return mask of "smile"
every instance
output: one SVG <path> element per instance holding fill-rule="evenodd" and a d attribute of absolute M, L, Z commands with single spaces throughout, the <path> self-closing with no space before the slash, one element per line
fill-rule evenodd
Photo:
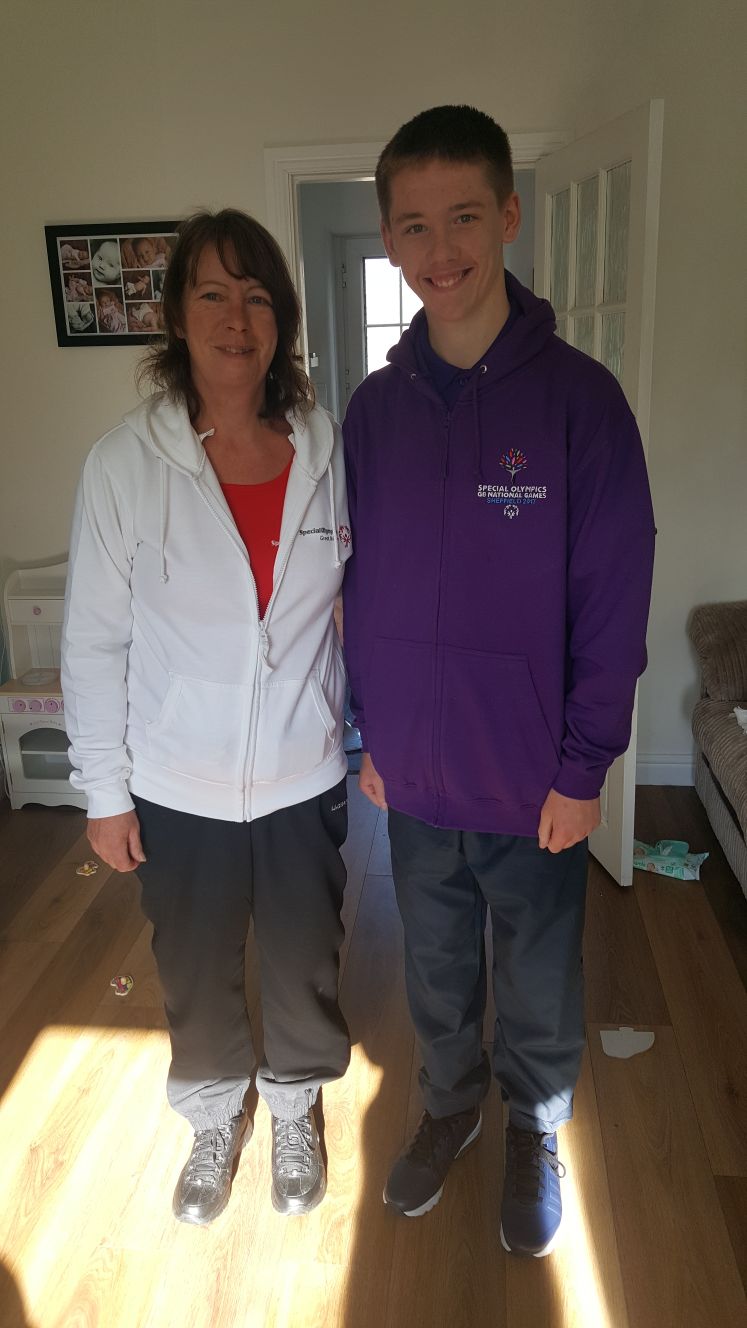
<path fill-rule="evenodd" d="M 215 348 L 224 353 L 235 356 L 243 356 L 251 353 L 254 348 L 239 348 L 227 346 L 220 346 Z"/>
<path fill-rule="evenodd" d="M 437 290 L 448 290 L 453 288 L 465 279 L 471 269 L 467 268 L 454 273 L 437 277 L 426 277 L 425 280 L 433 287 Z"/>

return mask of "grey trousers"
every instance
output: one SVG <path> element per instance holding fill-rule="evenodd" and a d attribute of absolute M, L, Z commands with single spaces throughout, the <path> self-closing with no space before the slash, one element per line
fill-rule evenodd
<path fill-rule="evenodd" d="M 147 860 L 139 869 L 143 910 L 154 926 L 153 947 L 163 992 L 173 1054 L 166 1088 L 171 1105 L 190 1122 L 195 1131 L 211 1129 L 239 1113 L 256 1064 L 246 1003 L 244 957 L 249 925 L 252 918 L 259 961 L 265 1056 L 257 1072 L 257 1088 L 276 1117 L 297 1119 L 312 1106 L 320 1086 L 344 1074 L 350 1058 L 349 1034 L 338 1004 L 338 953 L 344 934 L 340 916 L 346 872 L 339 850 L 347 834 L 347 792 L 345 779 L 324 794 L 244 824 L 186 814 L 135 798 Z"/>
<path fill-rule="evenodd" d="M 588 850 L 586 841 L 556 855 L 540 850 L 536 839 L 438 829 L 390 808 L 389 830 L 396 895 L 404 926 L 406 987 L 423 1063 L 419 1078 L 426 1108 L 436 1118 L 473 1108 L 486 1094 L 490 1083 L 490 1065 L 482 1044 L 487 982 L 484 938 L 486 910 L 490 910 L 494 953 L 492 977 L 496 1014 L 492 1053 L 493 1071 L 509 1104 L 510 1119 L 522 1128 L 551 1133 L 570 1116 L 584 1042 L 582 951 Z"/>

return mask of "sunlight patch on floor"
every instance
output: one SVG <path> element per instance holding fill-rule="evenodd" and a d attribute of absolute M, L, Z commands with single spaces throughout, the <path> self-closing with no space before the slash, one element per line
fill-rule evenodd
<path fill-rule="evenodd" d="M 563 1307 L 563 1328 L 621 1328 L 611 1316 L 605 1294 L 599 1263 L 596 1256 L 594 1236 L 589 1227 L 589 1216 L 583 1197 L 583 1177 L 584 1159 L 574 1148 L 573 1129 L 563 1130 L 561 1154 L 568 1171 L 562 1182 L 563 1216 L 560 1239 L 555 1251 L 548 1257 L 556 1285 L 557 1300 Z"/>

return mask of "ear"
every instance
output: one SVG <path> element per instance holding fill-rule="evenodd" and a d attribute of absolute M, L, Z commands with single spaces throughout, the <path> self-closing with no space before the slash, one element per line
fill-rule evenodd
<path fill-rule="evenodd" d="M 397 257 L 391 230 L 387 222 L 382 218 L 380 225 L 380 232 L 390 263 L 395 267 L 400 267 L 400 261 Z"/>
<path fill-rule="evenodd" d="M 501 209 L 503 224 L 503 243 L 512 243 L 518 235 L 521 227 L 521 206 L 518 194 L 514 192 L 508 198 Z"/>

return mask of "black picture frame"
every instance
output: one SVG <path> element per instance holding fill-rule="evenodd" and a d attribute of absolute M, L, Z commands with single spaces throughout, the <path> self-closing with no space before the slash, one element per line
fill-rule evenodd
<path fill-rule="evenodd" d="M 147 345 L 160 335 L 158 308 L 164 275 L 176 239 L 177 221 L 170 221 L 86 223 L 44 226 L 58 347 Z"/>

